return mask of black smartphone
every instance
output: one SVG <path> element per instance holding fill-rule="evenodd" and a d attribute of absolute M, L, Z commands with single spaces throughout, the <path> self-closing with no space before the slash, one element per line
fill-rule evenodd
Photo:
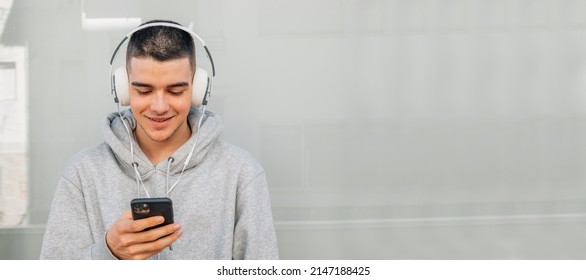
<path fill-rule="evenodd" d="M 164 197 L 166 198 L 136 198 L 131 201 L 131 206 L 132 216 L 134 220 L 142 219 L 153 216 L 164 216 L 165 221 L 161 224 L 145 229 L 145 231 L 148 230 L 170 224 L 174 223 L 173 216 L 173 208 L 171 199 Z"/>

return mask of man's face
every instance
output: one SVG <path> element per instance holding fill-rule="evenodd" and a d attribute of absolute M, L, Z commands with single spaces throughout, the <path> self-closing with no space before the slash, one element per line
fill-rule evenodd
<path fill-rule="evenodd" d="M 133 57 L 130 61 L 129 75 L 130 105 L 133 114 L 137 122 L 136 137 L 140 144 L 183 144 L 191 136 L 191 131 L 186 120 L 191 106 L 192 86 L 192 74 L 188 58 L 183 58 L 161 62 L 150 58 L 139 58 Z"/>

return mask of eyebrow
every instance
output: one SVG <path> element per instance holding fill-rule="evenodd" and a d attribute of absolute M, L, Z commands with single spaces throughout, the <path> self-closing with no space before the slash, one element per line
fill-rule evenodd
<path fill-rule="evenodd" d="M 166 86 L 169 88 L 170 87 L 182 87 L 190 85 L 186 82 L 179 82 L 177 83 Z"/>
<path fill-rule="evenodd" d="M 138 82 L 133 82 L 131 83 L 133 86 L 142 87 L 153 87 L 152 85 L 144 83 Z"/>
<path fill-rule="evenodd" d="M 190 85 L 186 82 L 179 82 L 177 83 L 176 83 L 166 86 L 168 88 L 181 87 Z M 149 84 L 140 82 L 133 82 L 131 83 L 133 86 L 142 87 L 148 87 L 152 88 L 155 87 Z"/>

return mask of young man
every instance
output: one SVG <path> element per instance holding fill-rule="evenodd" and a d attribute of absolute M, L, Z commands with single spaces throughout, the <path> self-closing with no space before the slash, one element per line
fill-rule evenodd
<path fill-rule="evenodd" d="M 245 151 L 229 144 L 219 138 L 223 128 L 220 118 L 213 113 L 192 107 L 193 78 L 196 70 L 194 39 L 190 33 L 171 26 L 150 26 L 133 33 L 128 42 L 126 64 L 128 78 L 130 109 L 110 114 L 104 124 L 105 143 L 83 150 L 70 160 L 57 186 L 44 238 L 41 259 L 277 259 L 278 251 L 265 174 L 261 166 Z M 135 197 L 168 197 L 172 200 L 175 223 L 152 229 L 147 228 L 163 223 L 162 215 L 133 221 L 129 202 Z"/>

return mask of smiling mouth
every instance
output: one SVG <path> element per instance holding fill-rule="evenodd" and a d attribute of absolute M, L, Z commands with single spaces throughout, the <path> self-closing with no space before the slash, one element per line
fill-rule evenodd
<path fill-rule="evenodd" d="M 172 118 L 174 117 L 162 118 L 157 118 L 147 117 L 148 119 L 152 121 L 161 123 L 171 119 Z"/>

